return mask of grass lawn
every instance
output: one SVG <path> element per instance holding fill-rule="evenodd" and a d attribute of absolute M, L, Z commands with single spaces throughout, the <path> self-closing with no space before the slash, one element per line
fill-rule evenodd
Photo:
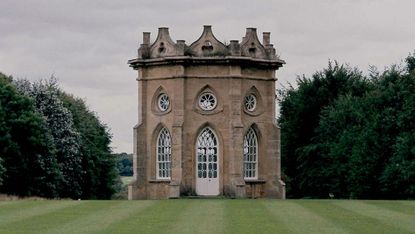
<path fill-rule="evenodd" d="M 133 177 L 131 176 L 123 176 L 122 175 L 121 180 L 124 186 L 127 186 L 133 179 Z"/>
<path fill-rule="evenodd" d="M 415 233 L 415 201 L 398 201 L 326 200 L 263 200 L 193 199 L 179 199 L 177 200 L 145 201 L 32 201 L 28 200 L 18 201 L 0 201 L 0 233 Z"/>

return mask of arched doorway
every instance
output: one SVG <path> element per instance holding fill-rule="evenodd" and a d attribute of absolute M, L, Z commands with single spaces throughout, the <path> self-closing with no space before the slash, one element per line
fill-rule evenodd
<path fill-rule="evenodd" d="M 202 130 L 198 136 L 196 143 L 196 193 L 199 195 L 206 195 L 210 196 L 219 195 L 219 148 L 218 139 L 214 131 L 211 128 L 207 127 Z"/>

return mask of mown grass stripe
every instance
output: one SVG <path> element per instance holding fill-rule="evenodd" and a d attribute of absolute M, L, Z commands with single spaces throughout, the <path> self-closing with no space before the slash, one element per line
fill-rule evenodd
<path fill-rule="evenodd" d="M 366 203 L 373 205 L 375 205 L 389 210 L 407 214 L 410 215 L 415 215 L 415 210 L 414 206 L 411 206 L 410 203 L 403 203 L 400 201 L 389 201 L 382 200 L 378 201 L 366 201 Z"/>
<path fill-rule="evenodd" d="M 399 203 L 403 203 L 403 205 L 409 205 L 415 207 L 415 201 L 398 201 Z"/>
<path fill-rule="evenodd" d="M 179 199 L 177 200 L 147 201 L 9 201 L 0 207 L 0 233 L 168 233 L 314 233 L 408 233 L 415 231 L 414 201 L 377 201 L 333 200 L 255 200 L 203 199 L 199 200 Z"/>
<path fill-rule="evenodd" d="M 331 233 L 329 234 L 338 233 L 348 233 L 348 231 L 344 229 L 340 226 L 335 225 L 329 220 L 323 217 L 318 214 L 303 207 L 300 203 L 307 202 L 297 200 L 291 201 L 285 200 L 264 200 L 262 202 L 272 214 L 274 216 L 278 219 L 282 221 L 287 227 L 289 233 Z"/>
<path fill-rule="evenodd" d="M 394 226 L 398 230 L 403 230 L 409 232 L 415 232 L 415 216 L 411 215 L 386 209 L 376 205 L 371 204 L 367 202 L 361 201 L 355 201 L 351 202 L 340 202 L 335 204 L 340 206 L 344 208 L 365 216 L 377 219 L 384 223 Z"/>
<path fill-rule="evenodd" d="M 328 220 L 335 225 L 340 227 L 353 233 L 403 233 L 403 231 L 398 229 L 394 226 L 382 222 L 377 219 L 370 217 L 364 216 L 351 210 L 346 209 L 335 204 L 345 202 L 349 203 L 353 203 L 355 201 L 341 201 L 337 200 L 323 201 L 313 201 L 309 201 L 303 202 L 298 203 L 310 211 L 316 213 L 320 216 Z"/>
<path fill-rule="evenodd" d="M 4 203 L 0 210 L 0 217 L 3 215 L 8 215 L 12 212 L 19 212 L 23 209 L 29 209 L 36 206 L 42 206 L 45 204 L 49 204 L 49 201 L 44 201 L 26 200 L 20 200 L 16 201 L 8 201 Z"/>
<path fill-rule="evenodd" d="M 224 205 L 226 201 L 217 199 L 210 200 L 201 199 L 182 201 L 190 204 L 179 216 L 176 222 L 163 233 L 180 233 L 185 234 L 190 233 L 194 234 L 213 233 L 224 233 L 224 226 L 226 221 L 224 213 Z"/>
<path fill-rule="evenodd" d="M 0 201 L 0 206 L 10 205 L 14 203 L 11 201 Z"/>
<path fill-rule="evenodd" d="M 35 201 L 29 201 L 25 200 L 27 201 L 14 201 L 0 202 L 1 206 L 0 212 L 0 216 L 3 214 L 8 214 L 9 212 L 13 212 L 17 207 L 17 211 L 21 206 L 22 208 L 27 207 L 31 207 L 35 206 L 40 203 L 36 203 Z"/>
<path fill-rule="evenodd" d="M 99 207 L 98 209 L 93 210 L 93 212 L 85 213 L 85 215 L 76 217 L 76 218 L 67 222 L 63 225 L 58 226 L 52 229 L 50 229 L 45 233 L 99 233 L 104 230 L 109 226 L 114 223 L 118 222 L 134 213 L 139 212 L 152 205 L 155 201 L 137 201 L 133 202 L 121 201 L 103 201 L 98 203 Z"/>
<path fill-rule="evenodd" d="M 259 200 L 247 200 L 227 200 L 225 204 L 225 214 L 226 224 L 224 233 L 289 233 L 286 225 L 270 213 L 269 210 L 262 206 Z"/>
<path fill-rule="evenodd" d="M 68 201 L 16 201 L 12 206 L 2 207 L 0 214 L 0 228 L 3 229 L 5 225 L 16 223 L 22 223 L 23 220 L 27 219 L 31 219 L 38 216 L 54 212 L 62 209 L 82 204 L 78 202 Z"/>
<path fill-rule="evenodd" d="M 190 203 L 184 200 L 163 200 L 155 202 L 151 205 L 144 209 L 132 214 L 128 217 L 115 223 L 113 223 L 100 233 L 157 233 L 157 234 L 169 231 L 169 227 L 173 226 L 173 225 L 179 218 L 182 212 L 186 210 L 190 204 Z M 136 202 L 141 202 L 139 201 L 133 201 Z"/>
<path fill-rule="evenodd" d="M 85 215 L 108 205 L 104 203 L 100 206 L 98 201 L 68 201 L 70 205 L 69 206 L 61 207 L 58 209 L 50 210 L 46 210 L 40 207 L 37 214 L 30 217 L 26 217 L 22 219 L 7 223 L 8 224 L 0 227 L 5 230 L 13 230 L 19 233 L 43 233 L 50 229 L 53 229 L 63 225 L 68 222 L 72 220 Z"/>

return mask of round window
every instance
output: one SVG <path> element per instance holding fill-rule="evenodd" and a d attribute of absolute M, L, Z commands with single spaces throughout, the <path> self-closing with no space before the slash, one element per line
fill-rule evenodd
<path fill-rule="evenodd" d="M 161 111 L 165 111 L 169 108 L 170 102 L 169 97 L 164 93 L 160 95 L 158 99 L 158 106 Z"/>
<path fill-rule="evenodd" d="M 206 110 L 212 110 L 216 107 L 217 103 L 216 97 L 211 93 L 203 93 L 199 98 L 199 105 L 201 109 Z"/>
<path fill-rule="evenodd" d="M 256 107 L 257 103 L 257 100 L 255 95 L 251 94 L 250 94 L 245 97 L 245 106 L 246 110 L 250 111 L 254 111 Z"/>

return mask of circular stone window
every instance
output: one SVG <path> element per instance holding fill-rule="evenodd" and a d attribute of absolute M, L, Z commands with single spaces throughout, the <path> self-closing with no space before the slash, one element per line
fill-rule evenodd
<path fill-rule="evenodd" d="M 170 104 L 169 97 L 165 94 L 164 93 L 160 95 L 158 99 L 158 106 L 160 110 L 160 111 L 164 112 L 164 111 L 168 110 Z"/>
<path fill-rule="evenodd" d="M 217 103 L 216 97 L 211 93 L 204 93 L 200 95 L 199 100 L 199 105 L 201 109 L 209 111 L 209 110 L 213 110 L 216 107 Z"/>
<path fill-rule="evenodd" d="M 251 111 L 251 112 L 254 111 L 257 105 L 257 100 L 255 95 L 251 94 L 250 94 L 245 97 L 245 106 L 246 110 Z"/>

